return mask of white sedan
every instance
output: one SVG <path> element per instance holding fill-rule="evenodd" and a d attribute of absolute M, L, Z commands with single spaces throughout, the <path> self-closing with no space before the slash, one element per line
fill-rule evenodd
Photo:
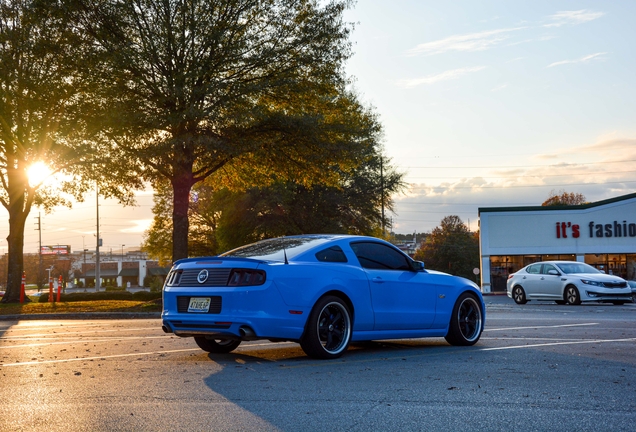
<path fill-rule="evenodd" d="M 509 275 L 507 282 L 507 295 L 518 304 L 524 304 L 531 300 L 551 300 L 559 304 L 566 304 L 577 305 L 583 302 L 610 302 L 619 306 L 631 300 L 631 290 L 626 281 L 619 277 L 606 274 L 585 263 L 570 261 L 545 261 L 528 265 L 514 274 Z"/>

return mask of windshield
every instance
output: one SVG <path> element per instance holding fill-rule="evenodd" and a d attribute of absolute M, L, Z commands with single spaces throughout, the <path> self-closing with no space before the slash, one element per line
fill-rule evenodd
<path fill-rule="evenodd" d="M 568 274 L 573 274 L 594 273 L 602 273 L 595 268 L 589 265 L 582 263 L 555 263 L 556 266 L 560 268 L 563 273 Z"/>
<path fill-rule="evenodd" d="M 237 257 L 250 258 L 271 261 L 285 261 L 285 254 L 288 260 L 293 258 L 315 246 L 322 244 L 332 239 L 332 236 L 298 236 L 296 237 L 285 237 L 270 239 L 247 245 L 231 250 L 220 255 L 226 257 Z"/>

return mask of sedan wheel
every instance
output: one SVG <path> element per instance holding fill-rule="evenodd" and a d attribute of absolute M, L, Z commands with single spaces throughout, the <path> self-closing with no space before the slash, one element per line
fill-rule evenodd
<path fill-rule="evenodd" d="M 515 286 L 512 291 L 512 296 L 514 300 L 517 304 L 525 304 L 528 302 L 527 301 L 524 289 L 520 286 Z"/>
<path fill-rule="evenodd" d="M 301 347 L 308 356 L 321 359 L 332 359 L 340 357 L 348 347 L 351 337 L 352 326 L 350 314 L 348 306 L 339 298 L 334 296 L 327 296 L 322 298 L 316 303 L 309 316 L 303 336 L 300 342 Z"/>
<path fill-rule="evenodd" d="M 448 333 L 445 337 L 446 341 L 453 345 L 467 346 L 475 344 L 480 338 L 483 328 L 483 312 L 480 302 L 472 294 L 464 293 L 458 299 L 453 309 Z"/>
<path fill-rule="evenodd" d="M 567 304 L 572 305 L 579 305 L 581 302 L 580 295 L 578 290 L 575 286 L 571 285 L 570 285 L 566 287 L 565 294 L 565 300 Z"/>
<path fill-rule="evenodd" d="M 200 336 L 194 337 L 195 341 L 200 348 L 205 351 L 211 353 L 228 353 L 232 351 L 238 347 L 241 342 L 240 340 L 220 339 L 208 339 L 204 336 Z"/>

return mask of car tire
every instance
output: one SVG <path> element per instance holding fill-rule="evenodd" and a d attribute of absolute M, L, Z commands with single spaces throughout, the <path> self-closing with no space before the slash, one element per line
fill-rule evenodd
<path fill-rule="evenodd" d="M 240 340 L 224 339 L 209 339 L 204 336 L 193 337 L 197 345 L 203 350 L 210 353 L 228 353 L 232 351 L 238 347 L 241 342 Z"/>
<path fill-rule="evenodd" d="M 526 304 L 527 300 L 525 292 L 523 288 L 519 285 L 516 286 L 512 288 L 512 296 L 515 303 L 520 304 Z"/>
<path fill-rule="evenodd" d="M 459 297 L 454 306 L 449 325 L 449 329 L 445 339 L 449 344 L 459 346 L 467 346 L 474 345 L 479 339 L 483 330 L 483 313 L 482 306 L 478 299 L 473 295 L 469 293 L 464 293 Z"/>
<path fill-rule="evenodd" d="M 300 341 L 301 348 L 309 357 L 320 359 L 334 359 L 340 357 L 347 349 L 351 339 L 352 329 L 351 313 L 348 307 L 343 300 L 335 296 L 325 296 L 318 300 L 314 306 L 310 314 L 306 324 L 304 333 Z"/>
<path fill-rule="evenodd" d="M 569 286 L 566 286 L 564 295 L 566 303 L 570 305 L 579 305 L 581 304 L 581 300 L 580 295 L 578 290 L 575 286 L 571 285 L 567 285 Z"/>
<path fill-rule="evenodd" d="M 635 303 L 636 303 L 636 293 L 632 293 L 632 302 Z"/>

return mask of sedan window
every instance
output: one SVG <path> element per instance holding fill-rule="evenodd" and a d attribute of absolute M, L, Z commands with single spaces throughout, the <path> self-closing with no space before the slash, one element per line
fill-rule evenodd
<path fill-rule="evenodd" d="M 538 274 L 541 272 L 541 268 L 542 264 L 534 264 L 530 266 L 529 266 L 526 271 L 531 274 Z"/>
<path fill-rule="evenodd" d="M 549 271 L 552 270 L 558 273 L 559 273 L 555 266 L 554 266 L 550 264 L 543 264 L 542 273 L 543 274 L 550 274 Z"/>
<path fill-rule="evenodd" d="M 350 245 L 362 267 L 369 269 L 390 270 L 412 270 L 410 260 L 403 254 L 397 250 L 389 246 L 383 244 L 371 242 L 357 242 Z"/>

